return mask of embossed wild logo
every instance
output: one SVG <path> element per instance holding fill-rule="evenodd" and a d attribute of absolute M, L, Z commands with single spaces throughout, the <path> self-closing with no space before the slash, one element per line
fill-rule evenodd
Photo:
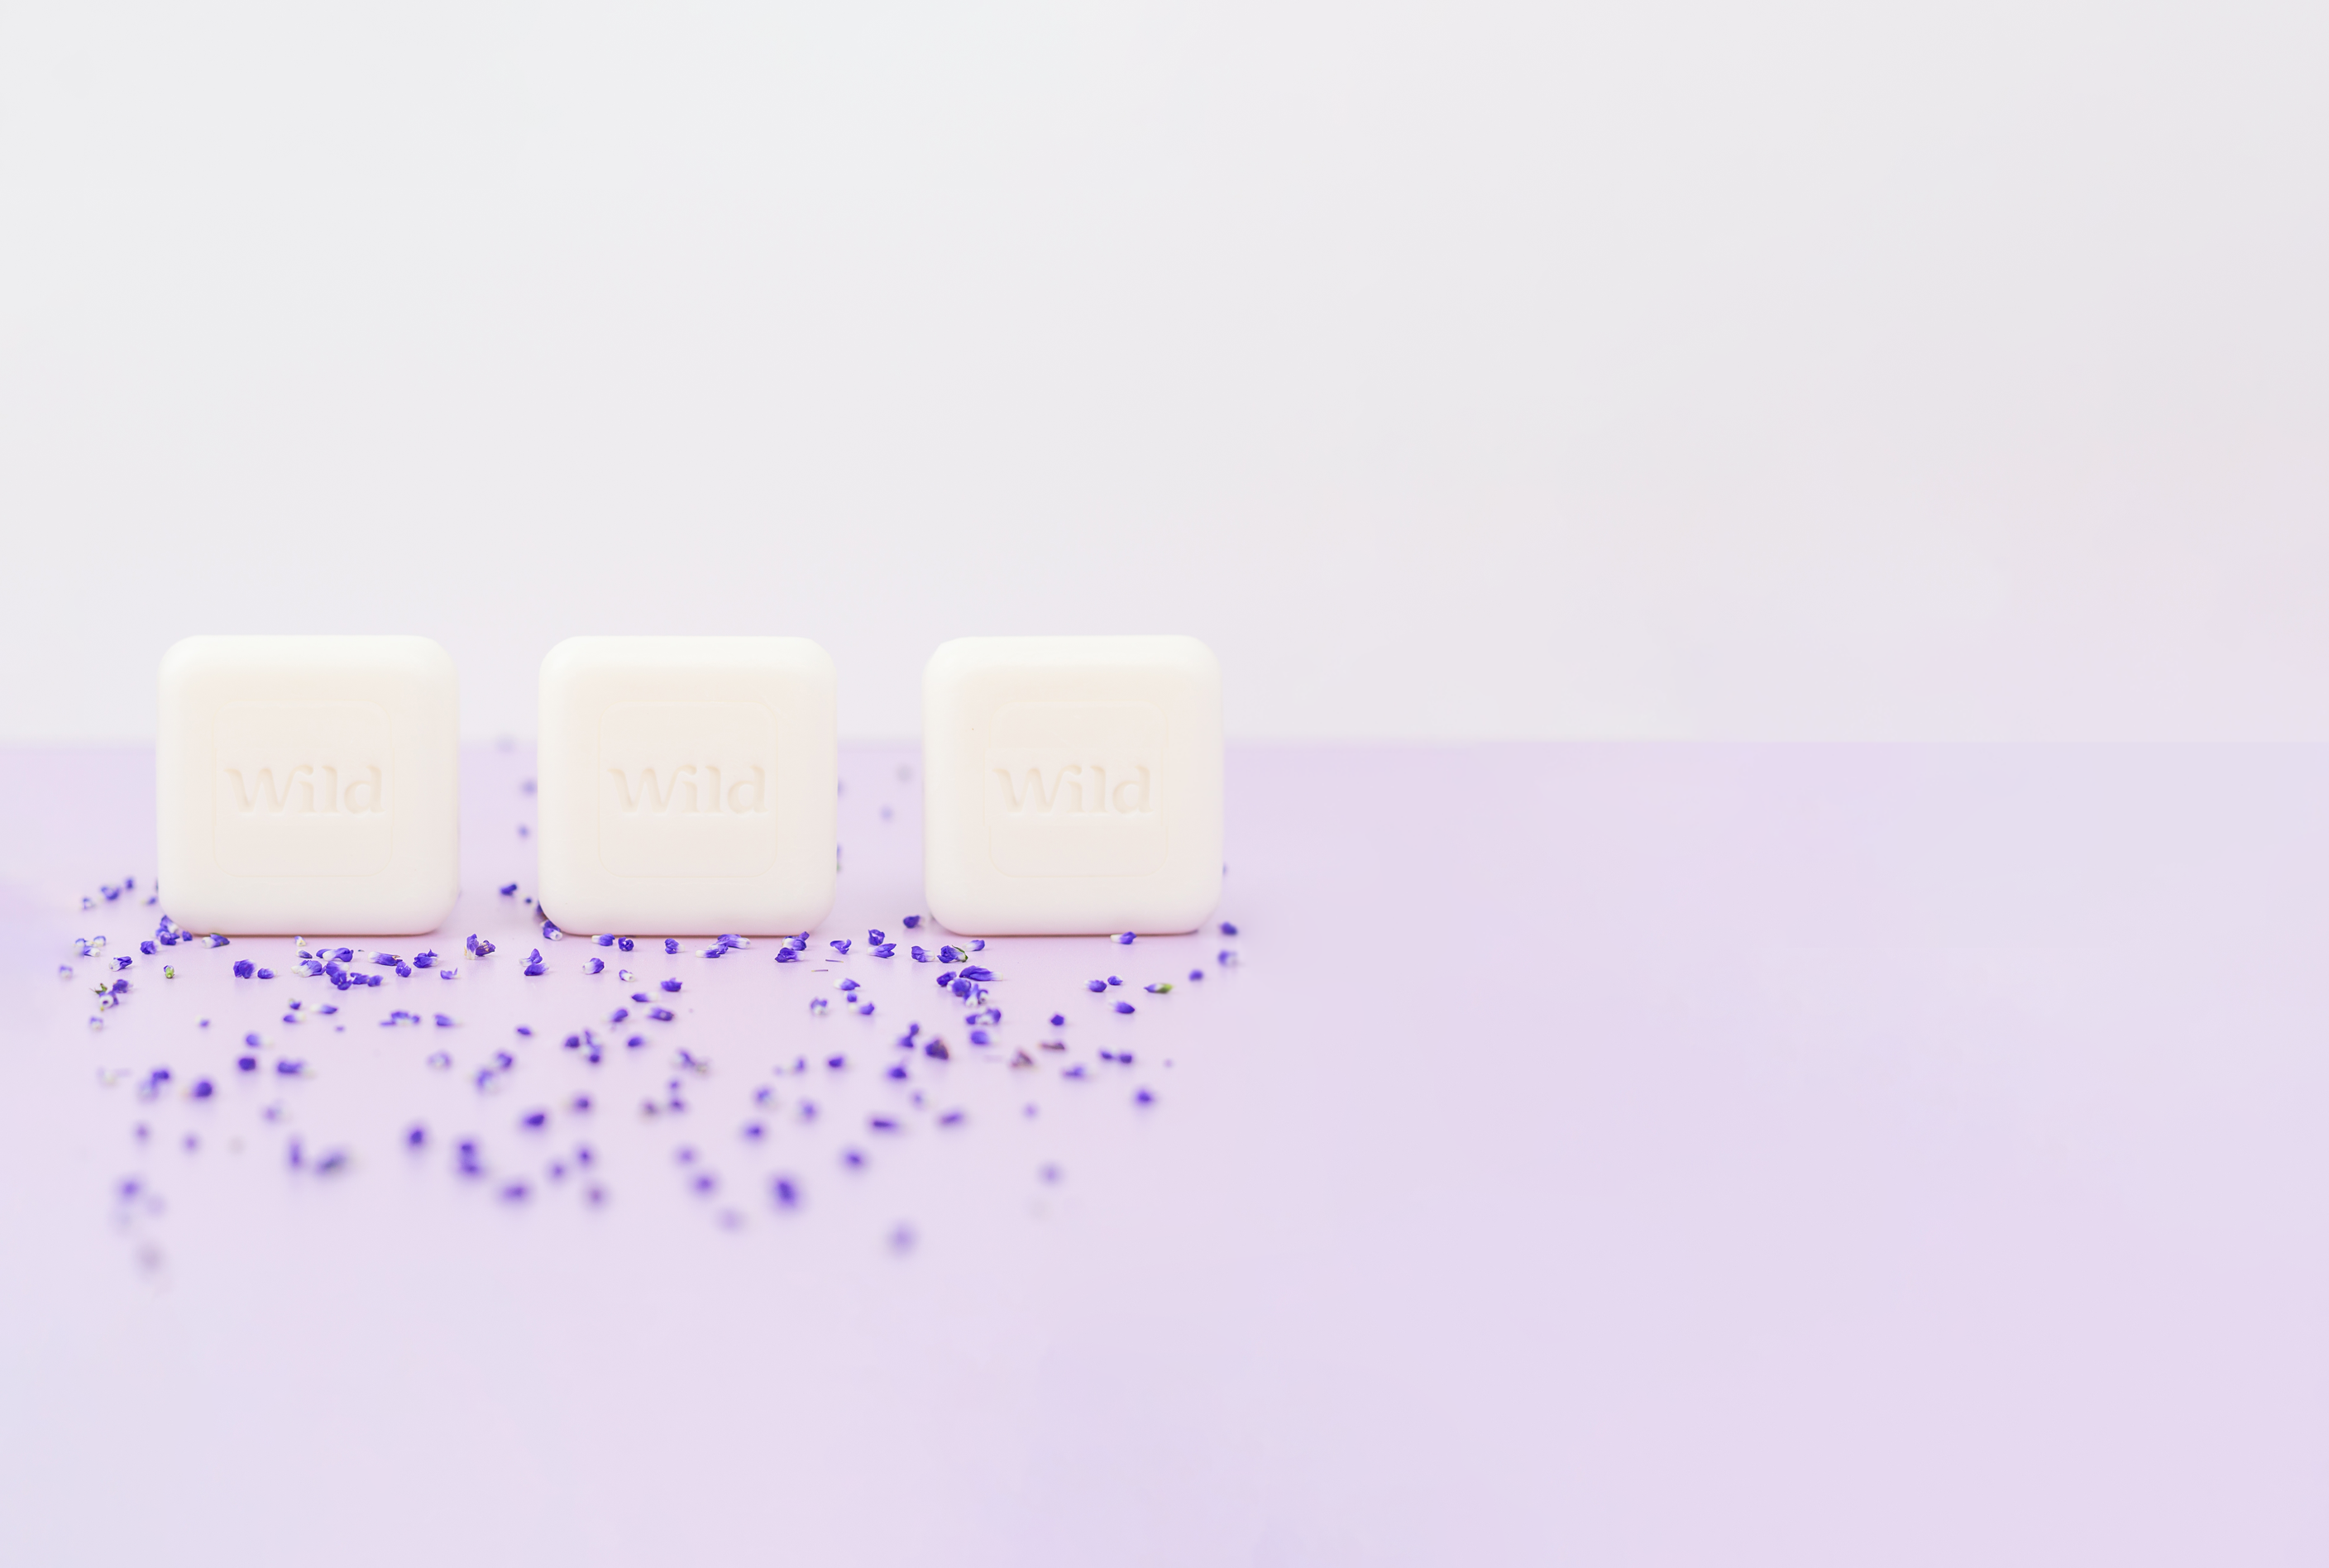
<path fill-rule="evenodd" d="M 1129 817 L 1152 813 L 1151 767 L 1142 762 L 1116 768 L 1120 780 L 1110 789 L 1108 764 L 1093 761 L 1056 764 L 1047 771 L 1042 766 L 1026 767 L 1015 781 L 1011 769 L 998 766 L 991 770 L 1001 781 L 1011 815 L 1089 812 Z M 1120 777 L 1128 770 L 1133 777 Z"/>
<path fill-rule="evenodd" d="M 1170 840 L 1171 779 L 1163 772 L 1166 732 L 1163 713 L 1152 704 L 1132 702 L 1019 702 L 1002 705 L 991 721 L 984 760 L 983 789 L 990 852 L 998 869 L 1014 876 L 1146 875 L 1161 864 Z"/>
<path fill-rule="evenodd" d="M 717 764 L 683 763 L 668 768 L 646 767 L 635 770 L 610 767 L 608 770 L 615 781 L 621 808 L 626 813 L 640 811 L 717 814 L 724 811 L 739 816 L 768 812 L 767 770 L 757 763 L 749 766 L 750 779 L 737 778 L 722 789 L 722 768 Z"/>
<path fill-rule="evenodd" d="M 231 702 L 219 710 L 213 739 L 217 784 L 213 829 L 221 869 L 244 875 L 359 875 L 374 874 L 387 864 L 394 840 L 398 787 L 391 723 L 385 708 L 356 699 Z"/>
<path fill-rule="evenodd" d="M 750 876 L 763 874 L 777 856 L 780 777 L 775 714 L 764 704 L 746 701 L 688 700 L 615 703 L 599 714 L 598 794 L 599 849 L 602 866 L 619 876 Z"/>
<path fill-rule="evenodd" d="M 240 815 L 361 815 L 385 812 L 382 768 L 375 763 L 350 769 L 344 787 L 339 765 L 329 763 L 299 763 L 287 768 L 279 783 L 271 765 L 250 770 L 229 765 L 221 770 L 228 784 L 227 799 Z"/>

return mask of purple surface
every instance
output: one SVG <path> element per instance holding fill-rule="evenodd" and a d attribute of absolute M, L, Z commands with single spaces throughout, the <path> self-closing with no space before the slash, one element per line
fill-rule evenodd
<path fill-rule="evenodd" d="M 1228 899 L 1237 940 L 994 942 L 998 1043 L 975 1049 L 919 965 L 863 958 L 863 931 L 919 908 L 909 753 L 845 752 L 841 905 L 825 930 L 861 948 L 823 977 L 750 953 L 631 963 L 687 982 L 662 1044 L 587 1070 L 556 1042 L 616 992 L 578 972 L 600 949 L 566 940 L 542 981 L 518 974 L 534 938 L 492 888 L 532 878 L 521 752 L 468 758 L 463 912 L 436 945 L 464 975 L 391 982 L 356 1003 L 289 974 L 279 940 L 193 954 L 167 984 L 141 958 L 131 998 L 92 1034 L 68 939 L 101 930 L 128 952 L 153 912 L 79 913 L 70 901 L 151 864 L 150 760 L 141 753 L 13 753 L 0 769 L 0 1562 L 99 1563 L 231 1551 L 248 1561 L 1249 1563 L 2319 1563 L 2329 1551 L 2323 1118 L 2329 1043 L 2329 754 L 2317 749 L 1553 747 L 1234 753 Z M 226 1042 L 293 997 L 339 1001 L 359 1021 L 284 1042 L 316 1075 L 144 1106 L 100 1069 L 217 1071 Z M 573 1119 L 600 1146 L 611 1202 L 594 1212 L 554 1183 L 517 1206 L 452 1174 L 445 1137 L 474 1129 L 507 1170 Z M 757 1146 L 738 1133 L 769 1066 L 841 1044 L 853 1063 L 812 1129 L 776 1115 Z M 951 1062 L 913 1061 L 933 1102 L 918 1113 L 878 1073 L 909 1018 L 948 1035 Z M 980 1063 L 1036 1036 L 1055 1006 L 1092 1082 Z M 1133 985 L 1195 965 L 1209 975 L 1117 1019 L 1080 982 L 1114 972 Z M 640 1115 L 680 1045 L 713 1060 L 681 1117 Z M 440 1044 L 467 1067 L 504 1046 L 522 1060 L 498 1095 L 420 1064 Z M 845 967 L 877 997 L 873 1020 L 806 1012 Z M 598 1108 L 529 1136 L 516 1119 L 587 1086 Z M 286 1167 L 290 1136 L 354 1157 L 330 1178 Z M 135 1173 L 166 1206 L 124 1221 L 113 1184 Z M 395 1006 L 454 1013 L 457 1030 L 377 1028 Z M 721 1196 L 690 1193 L 680 1143 L 722 1174 Z M 801 1210 L 779 1214 L 764 1178 L 799 1173 Z M 438 1140 L 414 1162 L 393 1141 L 416 1115 Z M 286 976 L 269 985 L 225 978 L 248 955 Z M 890 1138 L 857 1130 L 886 1105 L 910 1124 Z M 503 946 L 486 965 L 458 953 L 471 928 Z M 874 1158 L 855 1179 L 837 1168 L 844 1142 Z"/>

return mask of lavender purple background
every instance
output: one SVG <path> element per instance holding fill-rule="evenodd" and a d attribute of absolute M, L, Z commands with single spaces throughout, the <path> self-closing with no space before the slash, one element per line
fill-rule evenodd
<path fill-rule="evenodd" d="M 7 1002 L 0 1138 L 0 1561 L 1017 1563 L 2316 1563 L 2329 1554 L 2324 1232 L 2329 753 L 2318 748 L 1516 746 L 1233 752 L 1228 897 L 1240 939 L 993 943 L 1005 1054 L 1057 1006 L 1089 1082 L 977 1063 L 922 967 L 852 957 L 878 1015 L 808 1016 L 835 978 L 749 954 L 634 963 L 685 978 L 682 1014 L 652 1047 L 587 1069 L 555 1040 L 613 1002 L 570 939 L 539 981 L 518 974 L 531 933 L 494 885 L 533 879 L 522 751 L 468 756 L 463 907 L 436 947 L 491 933 L 496 959 L 343 997 L 294 978 L 281 941 L 137 962 L 132 997 L 92 1034 L 74 934 L 131 951 L 155 912 L 75 901 L 152 863 L 149 755 L 15 751 L 0 769 L 0 942 Z M 911 753 L 844 752 L 841 900 L 817 946 L 919 908 Z M 477 1132 L 498 1175 L 589 1137 L 612 1198 L 593 1213 L 561 1183 L 516 1205 L 453 1175 L 444 1137 Z M 256 1025 L 315 1074 L 146 1105 L 101 1068 L 220 1073 L 229 1040 Z M 1111 969 L 1135 984 L 1195 966 L 1208 977 L 1117 1019 L 1080 985 Z M 909 1018 L 957 1045 L 904 1087 L 878 1078 Z M 682 1116 L 641 1117 L 681 1044 L 713 1060 Z M 479 1095 L 467 1068 L 534 1026 L 503 1092 Z M 920 1086 L 931 1102 L 891 1139 L 863 1134 L 863 1117 Z M 599 1109 L 524 1136 L 515 1117 L 588 1086 Z M 286 1167 L 292 1134 L 354 1155 L 335 1178 Z M 341 1002 L 347 1032 L 275 1023 L 289 997 Z M 691 1194 L 671 1150 L 687 1141 L 724 1179 L 716 1197 Z M 759 1084 L 783 1101 L 757 1150 L 736 1134 Z M 124 1221 L 114 1184 L 137 1172 L 167 1207 Z M 456 1030 L 377 1028 L 395 1006 L 453 1013 Z M 770 1065 L 839 1048 L 850 1071 L 772 1077 Z M 804 1207 L 780 1215 L 761 1184 L 778 1168 L 802 1177 Z M 416 1160 L 394 1142 L 416 1116 L 439 1140 Z M 231 981 L 243 955 L 286 978 Z"/>

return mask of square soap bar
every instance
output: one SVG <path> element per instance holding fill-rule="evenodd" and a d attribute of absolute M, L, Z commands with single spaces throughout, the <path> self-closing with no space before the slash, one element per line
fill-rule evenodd
<path fill-rule="evenodd" d="M 409 636 L 201 636 L 182 640 L 165 653 L 159 672 L 157 879 L 164 910 L 187 930 L 261 934 L 414 934 L 432 931 L 450 913 L 458 892 L 457 684 L 453 661 L 435 641 Z"/>
<path fill-rule="evenodd" d="M 931 912 L 949 930 L 977 935 L 1186 931 L 1198 927 L 1218 902 L 1221 882 L 1223 771 L 1219 664 L 1204 643 L 1182 636 L 972 638 L 944 643 L 927 665 L 924 687 L 925 892 Z"/>
<path fill-rule="evenodd" d="M 804 638 L 765 637 L 580 637 L 560 643 L 544 659 L 540 677 L 539 895 L 543 911 L 563 929 L 596 934 L 789 934 L 812 929 L 830 910 L 835 883 L 837 776 L 834 666 L 822 647 Z"/>

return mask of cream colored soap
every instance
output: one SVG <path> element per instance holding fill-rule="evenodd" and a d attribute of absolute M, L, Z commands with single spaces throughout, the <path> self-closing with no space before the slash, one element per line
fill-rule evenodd
<path fill-rule="evenodd" d="M 629 934 L 788 934 L 810 929 L 830 911 L 835 882 L 837 772 L 834 666 L 822 647 L 804 638 L 764 637 L 580 637 L 562 642 L 544 658 L 540 681 L 539 897 L 546 913 L 566 930 Z"/>
<path fill-rule="evenodd" d="M 457 685 L 452 659 L 431 639 L 404 636 L 202 636 L 181 640 L 164 656 L 159 673 L 157 874 L 163 909 L 184 930 L 232 933 L 412 934 L 432 931 L 450 912 L 458 891 Z"/>
<path fill-rule="evenodd" d="M 967 638 L 943 644 L 927 666 L 924 688 L 925 874 L 929 908 L 948 930 L 976 935 L 1186 931 L 1200 925 L 1220 899 L 1222 850 L 1222 749 L 1219 666 L 1209 647 L 1191 637 Z"/>

